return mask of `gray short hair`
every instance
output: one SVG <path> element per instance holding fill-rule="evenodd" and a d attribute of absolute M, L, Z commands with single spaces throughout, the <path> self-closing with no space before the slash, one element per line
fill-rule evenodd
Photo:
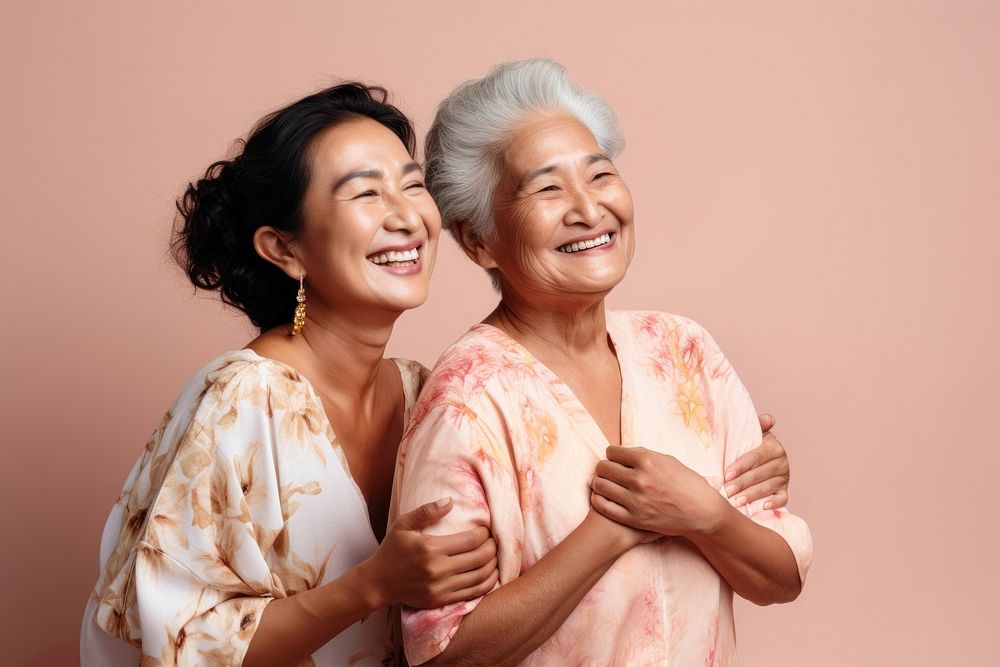
<path fill-rule="evenodd" d="M 585 91 L 569 80 L 563 66 L 550 59 L 536 58 L 500 64 L 485 76 L 459 85 L 439 106 L 425 143 L 426 175 L 428 189 L 439 207 L 444 226 L 454 234 L 452 223 L 462 221 L 473 238 L 488 238 L 496 232 L 492 209 L 493 197 L 501 175 L 500 157 L 506 141 L 526 115 L 537 111 L 562 110 L 576 117 L 591 131 L 600 147 L 612 158 L 624 148 L 624 140 L 613 111 L 604 99 L 594 93 Z M 494 283 L 499 289 L 499 277 L 491 271 Z"/>

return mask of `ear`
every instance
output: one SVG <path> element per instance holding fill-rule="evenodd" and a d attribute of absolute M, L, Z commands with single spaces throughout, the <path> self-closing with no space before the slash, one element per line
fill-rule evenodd
<path fill-rule="evenodd" d="M 259 256 L 278 267 L 294 280 L 298 280 L 305 272 L 302 265 L 292 252 L 292 243 L 286 233 L 269 226 L 262 226 L 255 231 L 253 239 L 255 249 Z"/>
<path fill-rule="evenodd" d="M 494 269 L 498 267 L 497 263 L 492 254 L 490 249 L 483 243 L 482 239 L 477 238 L 470 232 L 469 225 L 464 221 L 453 221 L 451 224 L 451 229 L 463 250 L 468 257 L 483 269 Z"/>

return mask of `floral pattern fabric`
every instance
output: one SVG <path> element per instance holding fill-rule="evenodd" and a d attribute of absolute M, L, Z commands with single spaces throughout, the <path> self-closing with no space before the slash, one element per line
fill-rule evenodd
<path fill-rule="evenodd" d="M 399 513 L 444 496 L 452 496 L 456 506 L 432 531 L 441 535 L 480 525 L 489 526 L 498 546 L 500 586 L 521 575 L 582 522 L 589 508 L 589 481 L 609 442 L 570 388 L 523 347 L 494 326 L 477 325 L 444 353 L 424 386 L 397 460 L 396 509 Z M 637 546 L 622 556 L 591 590 L 554 635 L 523 662 L 527 665 L 732 665 L 736 662 L 732 590 L 691 542 L 675 537 Z M 724 468 L 761 442 L 760 422 L 747 392 L 710 335 L 696 323 L 681 317 L 653 312 L 607 312 L 608 333 L 617 354 L 622 377 L 621 444 L 644 447 L 674 456 L 722 492 Z M 442 652 L 479 599 L 430 610 L 402 610 L 404 647 L 411 664 L 420 664 Z M 780 534 L 792 550 L 803 582 L 811 560 L 812 542 L 806 523 L 786 510 L 763 510 L 763 499 L 742 510 L 748 517 Z"/>
<path fill-rule="evenodd" d="M 81 635 L 82 665 L 240 665 L 268 602 L 328 583 L 373 554 L 379 545 L 369 523 L 367 504 L 353 478 L 313 386 L 292 368 L 245 349 L 221 355 L 196 375 L 156 429 L 133 468 L 106 523 L 101 545 L 101 576 L 88 603 Z M 305 665 L 379 665 L 393 656 L 388 607 L 356 623 L 319 649 Z M 395 360 L 403 379 L 407 420 L 425 371 L 417 362 Z"/>

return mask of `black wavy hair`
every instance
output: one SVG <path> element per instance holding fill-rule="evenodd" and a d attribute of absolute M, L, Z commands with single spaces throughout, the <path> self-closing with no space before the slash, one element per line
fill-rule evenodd
<path fill-rule="evenodd" d="M 411 121 L 389 101 L 385 88 L 352 82 L 330 87 L 303 98 L 265 116 L 239 145 L 239 153 L 230 160 L 221 160 L 210 165 L 201 179 L 189 185 L 176 203 L 179 215 L 171 244 L 174 257 L 197 289 L 219 290 L 222 301 L 244 312 L 254 325 L 262 331 L 292 321 L 298 282 L 258 255 L 252 241 L 257 228 L 268 225 L 297 237 L 302 227 L 301 204 L 310 180 L 310 147 L 315 137 L 327 128 L 357 117 L 368 117 L 388 128 L 401 140 L 411 157 L 415 155 L 415 135 Z"/>

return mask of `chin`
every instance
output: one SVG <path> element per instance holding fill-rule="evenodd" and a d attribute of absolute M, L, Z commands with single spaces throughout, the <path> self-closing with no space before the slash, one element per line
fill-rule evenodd
<path fill-rule="evenodd" d="M 609 292 L 623 280 L 625 276 L 625 270 L 610 270 L 607 272 L 602 272 L 596 275 L 589 276 L 584 280 L 579 283 L 581 293 L 594 293 Z"/>
<path fill-rule="evenodd" d="M 424 304 L 429 296 L 427 289 L 421 291 L 403 294 L 386 294 L 383 303 L 392 310 L 403 311 L 411 310 Z"/>

